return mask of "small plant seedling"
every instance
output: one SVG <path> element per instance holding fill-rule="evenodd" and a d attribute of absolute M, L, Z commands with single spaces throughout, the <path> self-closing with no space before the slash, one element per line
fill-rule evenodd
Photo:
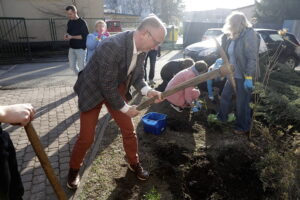
<path fill-rule="evenodd" d="M 152 187 L 152 188 L 149 192 L 145 194 L 143 200 L 161 200 L 161 194 L 159 193 L 158 192 L 155 188 L 156 187 Z"/>

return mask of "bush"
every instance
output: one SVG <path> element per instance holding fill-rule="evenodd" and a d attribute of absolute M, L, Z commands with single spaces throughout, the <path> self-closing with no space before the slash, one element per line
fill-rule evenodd
<path fill-rule="evenodd" d="M 267 155 L 266 153 L 259 163 L 257 163 L 257 167 L 260 172 L 260 179 L 263 184 L 263 189 L 268 195 L 268 199 L 278 199 L 282 200 L 295 199 L 295 198 L 299 192 L 297 189 L 296 176 L 295 177 L 297 165 L 295 156 L 292 152 L 288 152 L 281 154 L 277 152 L 275 148 L 271 148 Z"/>

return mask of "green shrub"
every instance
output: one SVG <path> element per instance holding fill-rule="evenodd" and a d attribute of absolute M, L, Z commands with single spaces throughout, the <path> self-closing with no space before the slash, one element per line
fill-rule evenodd
<path fill-rule="evenodd" d="M 297 190 L 296 185 L 296 176 L 295 178 L 297 162 L 296 161 L 295 156 L 292 152 L 288 152 L 281 154 L 277 152 L 274 148 L 271 148 L 268 153 L 267 152 L 258 164 L 257 162 L 257 167 L 260 172 L 260 179 L 263 184 L 264 191 L 268 194 L 268 198 L 273 199 L 280 199 L 284 200 L 293 199 L 295 195 L 299 194 L 299 190 Z"/>
<path fill-rule="evenodd" d="M 146 200 L 161 200 L 161 193 L 160 195 L 154 187 L 152 187 L 152 188 L 149 192 L 145 194 L 143 199 Z"/>

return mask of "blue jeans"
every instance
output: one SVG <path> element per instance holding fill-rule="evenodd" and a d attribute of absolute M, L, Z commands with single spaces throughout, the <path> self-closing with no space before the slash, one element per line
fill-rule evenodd
<path fill-rule="evenodd" d="M 242 131 L 249 131 L 251 126 L 251 109 L 249 105 L 250 104 L 251 96 L 251 92 L 245 89 L 244 86 L 244 79 L 239 79 L 235 78 L 237 88 L 236 101 L 236 119 L 235 130 Z M 230 82 L 227 80 L 224 87 L 223 91 L 221 95 L 220 105 L 220 109 L 218 115 L 218 119 L 222 121 L 227 121 L 228 115 L 231 111 L 232 105 L 232 101 L 233 89 Z"/>
<path fill-rule="evenodd" d="M 69 65 L 72 70 L 73 70 L 76 75 L 78 75 L 78 73 L 84 69 L 86 62 L 86 52 L 88 52 L 84 49 L 77 49 L 69 48 L 69 52 L 68 56 L 69 60 Z"/>

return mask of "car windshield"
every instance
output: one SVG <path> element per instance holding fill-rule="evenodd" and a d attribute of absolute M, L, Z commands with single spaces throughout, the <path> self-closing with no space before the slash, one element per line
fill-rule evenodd
<path fill-rule="evenodd" d="M 282 37 L 278 34 L 270 34 L 269 37 L 270 37 L 272 41 L 277 42 L 279 42 L 284 41 Z"/>
<path fill-rule="evenodd" d="M 223 33 L 222 32 L 221 30 L 207 30 L 204 35 L 207 36 L 217 36 Z"/>

